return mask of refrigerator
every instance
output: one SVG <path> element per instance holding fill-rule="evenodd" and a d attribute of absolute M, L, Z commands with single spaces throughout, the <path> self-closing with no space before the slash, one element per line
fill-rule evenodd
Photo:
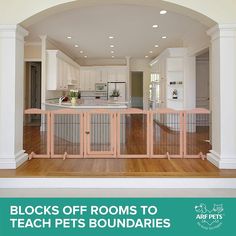
<path fill-rule="evenodd" d="M 117 101 L 122 102 L 126 102 L 126 83 L 124 82 L 108 82 L 108 100 L 111 99 L 111 96 L 113 92 L 115 89 L 119 91 L 120 95 L 121 96 L 119 96 Z"/>

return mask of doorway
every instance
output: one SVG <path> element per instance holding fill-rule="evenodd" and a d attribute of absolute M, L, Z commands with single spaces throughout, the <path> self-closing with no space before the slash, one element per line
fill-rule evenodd
<path fill-rule="evenodd" d="M 26 67 L 25 86 L 25 109 L 34 108 L 36 108 L 40 109 L 41 107 L 41 62 L 26 62 Z M 30 121 L 27 122 L 34 123 L 40 123 L 41 117 L 40 115 L 32 115 Z"/>
<path fill-rule="evenodd" d="M 136 108 L 144 109 L 143 108 L 143 72 L 131 72 L 131 107 Z"/>

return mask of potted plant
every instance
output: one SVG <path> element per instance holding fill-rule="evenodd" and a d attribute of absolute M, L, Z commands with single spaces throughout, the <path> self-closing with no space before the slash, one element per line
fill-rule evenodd
<path fill-rule="evenodd" d="M 70 90 L 69 92 L 69 96 L 71 100 L 71 104 L 73 105 L 77 105 L 76 104 L 78 96 L 80 93 L 78 90 Z"/>
<path fill-rule="evenodd" d="M 117 101 L 119 96 L 120 96 L 120 94 L 119 90 L 115 89 L 114 89 L 111 95 L 112 98 L 116 101 Z"/>

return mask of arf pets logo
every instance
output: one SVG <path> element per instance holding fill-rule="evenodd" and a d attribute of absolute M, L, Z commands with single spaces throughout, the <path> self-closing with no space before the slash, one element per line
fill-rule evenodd
<path fill-rule="evenodd" d="M 209 209 L 207 208 L 206 204 L 201 203 L 200 205 L 196 205 L 195 208 L 197 224 L 202 228 L 206 230 L 211 230 L 219 228 L 219 227 L 223 224 L 222 221 L 224 217 L 224 211 L 223 204 L 215 204 L 214 203 L 213 208 Z"/>

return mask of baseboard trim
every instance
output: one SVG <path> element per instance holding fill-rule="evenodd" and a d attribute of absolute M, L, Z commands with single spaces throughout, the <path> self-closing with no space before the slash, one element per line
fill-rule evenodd
<path fill-rule="evenodd" d="M 207 160 L 209 161 L 220 169 L 236 169 L 236 156 L 235 158 L 233 157 L 225 157 L 223 158 L 217 153 L 212 150 L 211 151 L 211 152 L 207 154 Z"/>
<path fill-rule="evenodd" d="M 59 178 L 61 179 L 55 178 L 0 178 L 0 188 L 5 189 L 29 189 L 27 188 L 36 189 L 78 189 L 110 189 L 108 188 L 115 189 L 141 189 L 139 188 L 148 189 L 213 189 L 236 189 L 236 178 Z"/>
<path fill-rule="evenodd" d="M 22 150 L 17 153 L 18 154 L 12 155 L 1 155 L 0 158 L 0 169 L 15 169 L 25 162 L 28 158 L 28 154 L 26 154 L 24 150 Z"/>

